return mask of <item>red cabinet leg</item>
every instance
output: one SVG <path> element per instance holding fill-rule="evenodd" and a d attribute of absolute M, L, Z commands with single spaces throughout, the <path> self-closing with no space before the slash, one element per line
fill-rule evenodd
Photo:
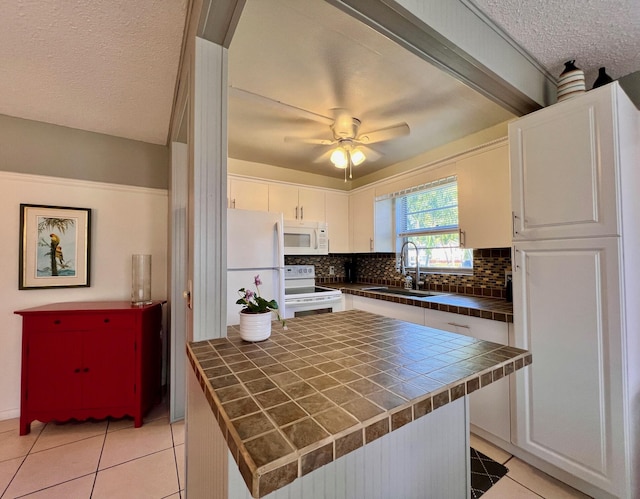
<path fill-rule="evenodd" d="M 26 435 L 30 433 L 30 422 L 25 418 L 20 417 L 19 428 L 19 433 L 21 436 Z"/>

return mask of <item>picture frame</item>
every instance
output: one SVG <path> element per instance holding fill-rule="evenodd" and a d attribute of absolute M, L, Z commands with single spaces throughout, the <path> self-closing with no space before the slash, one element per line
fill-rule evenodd
<path fill-rule="evenodd" d="M 50 288 L 83 287 L 90 287 L 91 209 L 84 208 L 20 204 L 19 290 Z"/>

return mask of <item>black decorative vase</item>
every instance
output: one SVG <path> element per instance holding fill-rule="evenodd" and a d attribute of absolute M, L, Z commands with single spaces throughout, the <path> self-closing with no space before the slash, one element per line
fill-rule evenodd
<path fill-rule="evenodd" d="M 594 89 L 602 86 L 612 82 L 613 80 L 606 72 L 604 67 L 600 67 L 599 69 L 599 73 L 597 79 L 596 79 L 592 88 Z"/>

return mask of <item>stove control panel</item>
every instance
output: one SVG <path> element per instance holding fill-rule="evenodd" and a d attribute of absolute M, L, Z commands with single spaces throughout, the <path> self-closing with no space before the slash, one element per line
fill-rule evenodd
<path fill-rule="evenodd" d="M 284 276 L 285 280 L 296 279 L 315 279 L 315 269 L 314 265 L 285 265 L 285 274 Z"/>

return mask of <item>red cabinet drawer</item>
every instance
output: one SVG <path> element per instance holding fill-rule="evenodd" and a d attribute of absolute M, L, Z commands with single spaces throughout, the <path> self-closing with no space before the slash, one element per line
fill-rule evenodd
<path fill-rule="evenodd" d="M 26 326 L 34 331 L 65 331 L 95 329 L 111 328 L 118 329 L 134 327 L 135 319 L 131 314 L 124 314 L 105 311 L 101 312 L 86 314 L 51 314 L 28 317 L 23 318 Z"/>

